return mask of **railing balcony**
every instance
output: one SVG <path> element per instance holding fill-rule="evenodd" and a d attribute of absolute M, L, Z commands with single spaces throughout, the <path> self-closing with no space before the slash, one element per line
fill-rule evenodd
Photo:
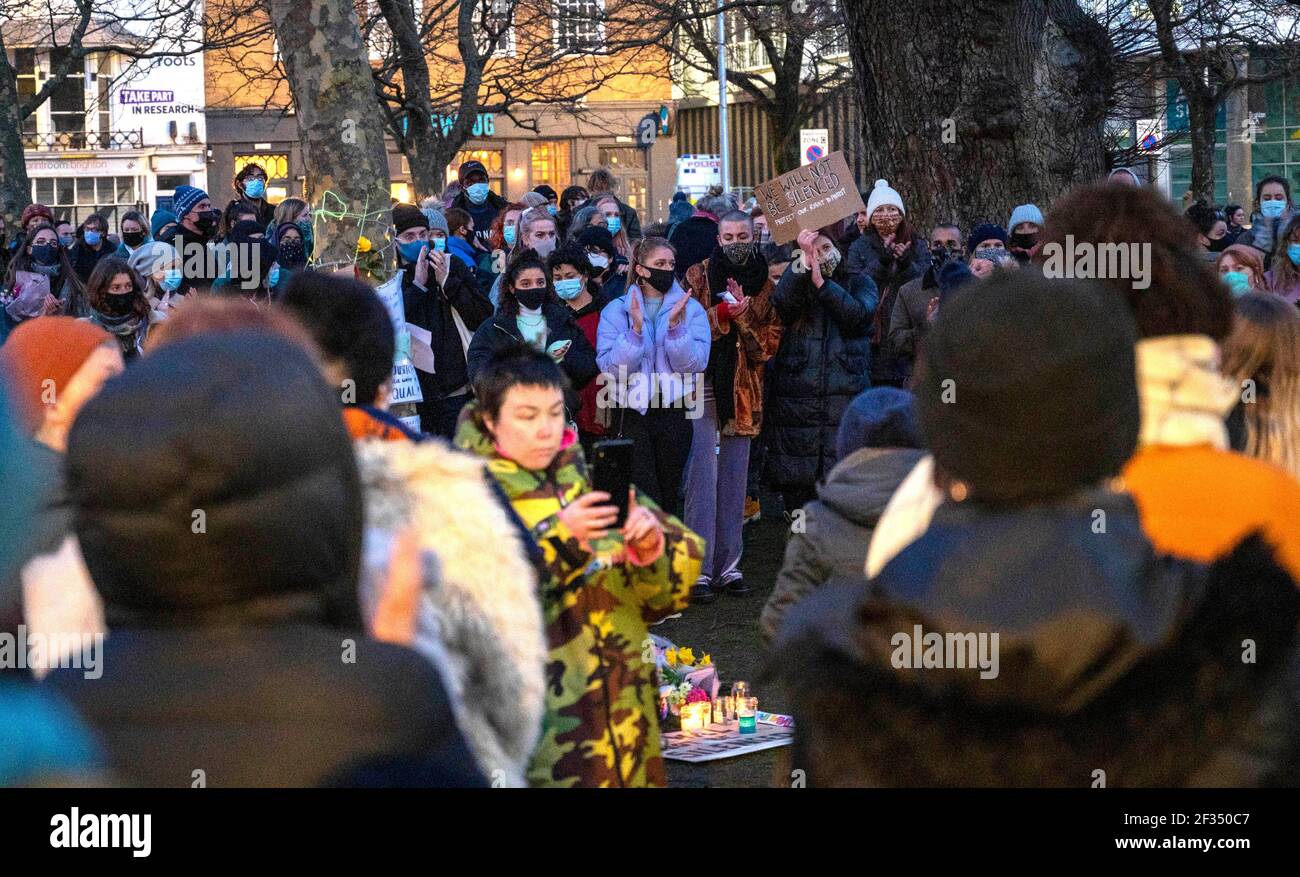
<path fill-rule="evenodd" d="M 21 136 L 24 149 L 40 151 L 137 149 L 143 147 L 143 129 L 132 130 L 105 132 L 83 132 L 73 131 L 36 133 L 26 132 Z"/>

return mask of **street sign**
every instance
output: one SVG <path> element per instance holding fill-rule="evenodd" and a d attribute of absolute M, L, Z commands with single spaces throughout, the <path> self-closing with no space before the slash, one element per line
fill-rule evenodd
<path fill-rule="evenodd" d="M 800 138 L 801 165 L 808 165 L 825 157 L 829 152 L 829 134 L 828 129 L 800 129 Z"/>
<path fill-rule="evenodd" d="M 646 148 L 652 146 L 657 138 L 661 120 L 659 113 L 649 113 L 638 122 L 634 134 L 637 145 Z"/>

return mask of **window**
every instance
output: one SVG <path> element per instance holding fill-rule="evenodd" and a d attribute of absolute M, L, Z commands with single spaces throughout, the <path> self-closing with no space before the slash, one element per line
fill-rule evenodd
<path fill-rule="evenodd" d="M 516 52 L 516 37 L 514 23 L 514 17 L 518 0 L 488 0 L 483 7 L 483 19 L 477 42 L 478 53 L 487 56 L 493 55 L 513 58 Z M 496 47 L 493 51 L 493 41 Z"/>
<path fill-rule="evenodd" d="M 100 177 L 73 177 L 37 178 L 32 180 L 33 201 L 49 205 L 56 217 L 65 218 L 78 225 L 94 212 L 107 217 L 110 229 L 116 229 L 119 214 L 133 209 L 144 210 L 144 205 L 137 200 L 137 179 L 131 176 L 104 176 Z"/>
<path fill-rule="evenodd" d="M 110 90 L 113 79 L 111 54 L 99 53 L 91 57 L 89 64 L 94 74 L 96 94 L 97 126 L 98 136 L 96 140 L 100 148 L 106 148 L 111 140 L 111 117 L 112 101 Z"/>
<path fill-rule="evenodd" d="M 14 65 L 17 75 L 18 97 L 20 105 L 35 96 L 38 90 L 37 86 L 36 53 L 34 49 L 16 49 L 14 53 Z M 23 129 L 24 134 L 36 135 L 37 129 L 37 113 L 33 112 L 24 122 Z"/>
<path fill-rule="evenodd" d="M 571 185 L 570 146 L 569 141 L 538 141 L 531 144 L 531 179 L 533 186 L 548 184 L 558 192 Z"/>
<path fill-rule="evenodd" d="M 604 43 L 604 0 L 554 0 L 554 12 L 553 34 L 557 52 L 564 53 L 598 50 Z"/>
<path fill-rule="evenodd" d="M 187 174 L 179 175 L 158 175 L 156 183 L 157 189 L 161 191 L 173 191 L 180 186 L 185 185 L 191 185 L 191 176 Z"/>
<path fill-rule="evenodd" d="M 58 138 L 59 144 L 74 148 L 86 148 L 86 96 L 84 64 L 74 62 L 65 79 L 52 91 L 49 103 L 51 123 L 51 130 L 57 134 L 62 133 L 68 136 Z M 51 71 L 58 70 L 67 58 L 69 50 L 65 48 L 50 49 L 49 60 Z"/>
<path fill-rule="evenodd" d="M 503 194 L 505 181 L 503 151 L 499 149 L 474 149 L 460 151 L 446 170 L 446 178 L 448 185 L 457 181 L 458 170 L 461 164 L 467 161 L 476 160 L 482 162 L 488 171 L 490 188 L 499 194 Z"/>
<path fill-rule="evenodd" d="M 646 160 L 645 151 L 638 147 L 602 147 L 598 148 L 600 164 L 609 168 L 617 174 L 625 170 L 637 170 L 644 171 L 646 167 Z"/>

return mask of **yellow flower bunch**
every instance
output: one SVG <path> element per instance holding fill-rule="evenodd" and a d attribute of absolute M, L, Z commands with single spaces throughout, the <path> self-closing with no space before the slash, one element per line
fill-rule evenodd
<path fill-rule="evenodd" d="M 372 243 L 368 238 L 363 235 L 358 238 L 357 251 L 359 253 L 369 253 L 372 248 Z"/>

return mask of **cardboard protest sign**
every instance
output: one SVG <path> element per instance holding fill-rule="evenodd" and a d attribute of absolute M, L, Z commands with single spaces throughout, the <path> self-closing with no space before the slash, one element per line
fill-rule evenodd
<path fill-rule="evenodd" d="M 769 231 L 775 243 L 782 244 L 794 241 L 802 229 L 816 229 L 829 225 L 865 208 L 853 177 L 841 152 L 837 151 L 806 165 L 790 171 L 755 188 L 754 192 L 759 205 L 767 217 Z"/>

